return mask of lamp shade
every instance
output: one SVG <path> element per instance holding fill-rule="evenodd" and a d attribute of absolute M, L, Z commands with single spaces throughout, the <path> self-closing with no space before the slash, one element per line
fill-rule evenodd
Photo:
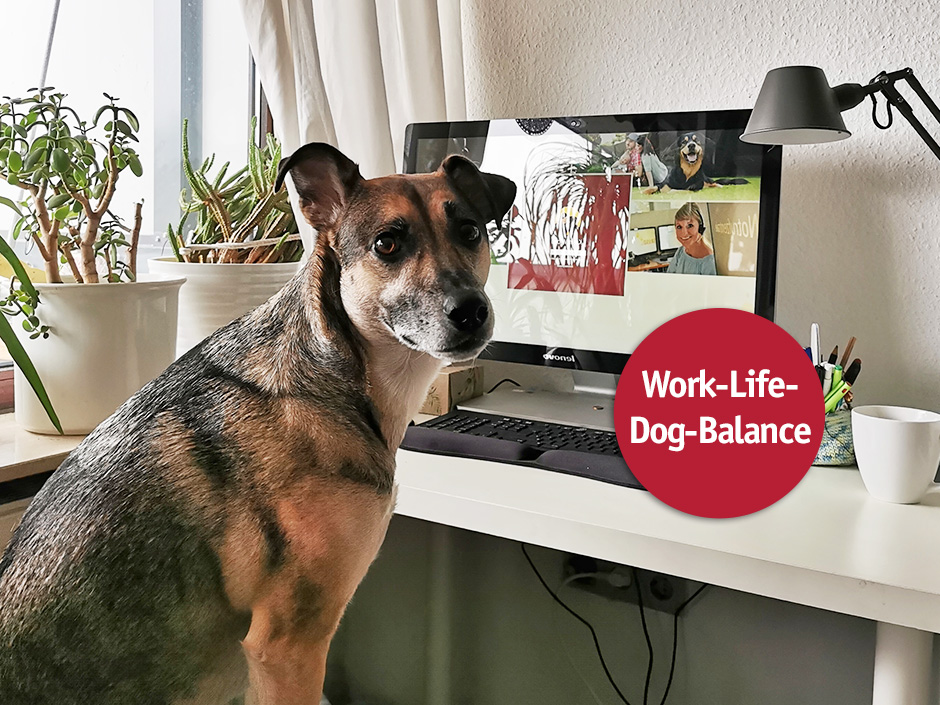
<path fill-rule="evenodd" d="M 851 134 L 844 124 L 836 94 L 830 86 L 822 69 L 808 66 L 790 66 L 773 69 L 767 73 L 746 128 L 740 139 L 746 142 L 761 144 L 805 144 L 835 141 L 847 138 Z"/>

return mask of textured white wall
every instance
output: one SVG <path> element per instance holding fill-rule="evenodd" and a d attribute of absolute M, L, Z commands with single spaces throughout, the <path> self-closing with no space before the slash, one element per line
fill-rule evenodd
<path fill-rule="evenodd" d="M 481 118 L 738 108 L 751 106 L 766 71 L 777 66 L 802 63 L 824 67 L 831 83 L 866 82 L 880 71 L 912 67 L 929 93 L 940 100 L 940 24 L 934 3 L 925 0 L 824 2 L 808 0 L 732 2 L 712 0 L 661 0 L 649 3 L 602 0 L 575 3 L 563 0 L 462 0 L 469 118 Z M 865 363 L 856 398 L 865 403 L 896 403 L 940 410 L 940 165 L 900 115 L 891 130 L 882 132 L 871 123 L 869 102 L 844 115 L 853 137 L 835 144 L 784 149 L 778 263 L 777 322 L 805 345 L 811 321 L 819 321 L 826 350 L 857 335 L 856 353 Z M 926 123 L 931 118 L 913 97 L 915 109 Z"/>

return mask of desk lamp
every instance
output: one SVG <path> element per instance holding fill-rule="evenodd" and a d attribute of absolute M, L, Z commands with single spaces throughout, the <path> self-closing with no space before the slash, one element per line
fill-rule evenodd
<path fill-rule="evenodd" d="M 773 69 L 767 73 L 747 126 L 740 139 L 746 142 L 761 144 L 805 144 L 835 141 L 847 138 L 851 134 L 846 128 L 840 113 L 858 105 L 867 97 L 871 98 L 873 106 L 872 115 L 875 126 L 886 130 L 893 122 L 892 105 L 904 116 L 936 156 L 940 159 L 940 146 L 914 114 L 910 105 L 894 85 L 901 80 L 906 81 L 939 123 L 940 111 L 909 68 L 889 73 L 881 72 L 865 86 L 848 82 L 831 88 L 822 69 L 808 66 L 790 66 Z M 887 116 L 884 124 L 878 121 L 876 96 L 879 92 L 887 99 Z"/>

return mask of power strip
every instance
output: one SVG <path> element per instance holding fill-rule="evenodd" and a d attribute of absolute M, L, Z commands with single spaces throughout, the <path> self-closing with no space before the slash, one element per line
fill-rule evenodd
<path fill-rule="evenodd" d="M 572 580 L 569 585 L 612 600 L 635 604 L 639 603 L 637 587 L 633 580 L 633 568 L 612 562 L 574 554 L 566 556 L 563 567 L 564 578 L 586 573 L 598 574 L 597 577 L 585 577 Z M 703 584 L 694 581 L 641 569 L 636 569 L 637 580 L 642 594 L 644 608 L 655 610 L 674 616 L 678 608 Z"/>

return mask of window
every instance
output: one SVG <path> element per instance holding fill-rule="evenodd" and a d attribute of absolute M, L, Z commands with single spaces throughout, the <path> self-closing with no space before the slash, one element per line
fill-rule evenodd
<path fill-rule="evenodd" d="M 182 118 L 190 118 L 190 146 L 194 163 L 215 151 L 218 162 L 244 163 L 254 91 L 249 48 L 240 13 L 230 0 L 66 0 L 59 4 L 45 84 L 65 93 L 83 118 L 91 120 L 106 91 L 136 113 L 141 123 L 139 152 L 144 169 L 142 178 L 122 174 L 112 210 L 124 219 L 131 219 L 135 200 L 145 199 L 139 258 L 144 272 L 147 258 L 163 254 L 166 224 L 179 221 L 179 193 L 185 182 L 181 172 L 180 141 Z M 35 0 L 4 6 L 4 41 L 0 53 L 0 95 L 20 96 L 39 84 L 56 0 Z M 0 207 L 0 235 L 6 236 L 13 218 L 7 210 Z M 0 182 L 0 194 L 21 199 L 19 190 Z"/>

